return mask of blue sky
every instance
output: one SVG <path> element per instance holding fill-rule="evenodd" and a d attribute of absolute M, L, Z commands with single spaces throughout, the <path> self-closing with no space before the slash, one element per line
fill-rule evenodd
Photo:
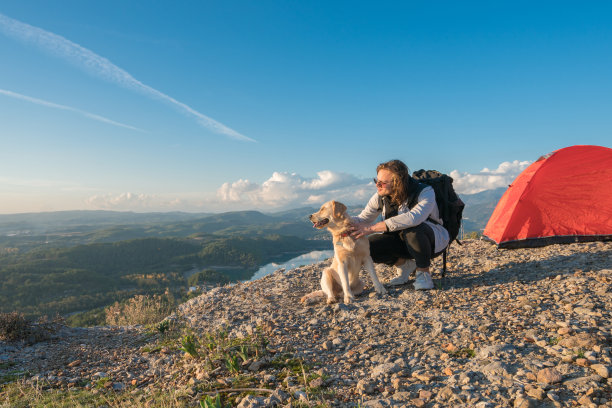
<path fill-rule="evenodd" d="M 320 203 L 330 198 L 363 205 L 375 190 L 371 181 L 378 163 L 399 157 L 412 169 L 434 168 L 453 175 L 458 191 L 471 193 L 508 184 L 517 174 L 540 155 L 574 144 L 612 145 L 612 27 L 609 23 L 612 7 L 609 2 L 426 2 L 136 1 L 0 1 L 0 213 L 86 209 L 149 211 L 222 211 L 244 209 L 274 210 Z"/>

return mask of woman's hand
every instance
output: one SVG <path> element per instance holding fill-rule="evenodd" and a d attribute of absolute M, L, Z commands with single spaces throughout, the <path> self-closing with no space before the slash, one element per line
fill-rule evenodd
<path fill-rule="evenodd" d="M 357 239 L 377 232 L 383 232 L 387 231 L 387 225 L 382 221 L 373 225 L 369 225 L 358 223 L 351 223 L 351 229 L 350 234 L 353 238 Z"/>
<path fill-rule="evenodd" d="M 372 233 L 369 230 L 369 226 L 365 224 L 357 223 L 351 224 L 351 226 L 350 233 L 351 237 L 357 239 L 368 235 Z"/>

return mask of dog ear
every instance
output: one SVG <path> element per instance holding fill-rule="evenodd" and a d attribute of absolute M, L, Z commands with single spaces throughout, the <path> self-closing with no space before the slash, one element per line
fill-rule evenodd
<path fill-rule="evenodd" d="M 342 218 L 343 214 L 346 212 L 347 208 L 345 205 L 339 202 L 333 201 L 332 204 L 332 209 L 333 217 L 336 218 Z"/>

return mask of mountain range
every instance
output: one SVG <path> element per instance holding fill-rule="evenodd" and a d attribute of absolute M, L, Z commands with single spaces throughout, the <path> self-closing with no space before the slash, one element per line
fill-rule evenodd
<path fill-rule="evenodd" d="M 258 236 L 264 234 L 291 235 L 306 239 L 311 239 L 326 234 L 312 228 L 307 216 L 318 209 L 314 207 L 303 207 L 275 213 L 264 213 L 257 211 L 239 211 L 216 214 L 175 212 L 159 213 L 144 213 L 105 211 L 67 211 L 0 215 L 0 248 L 8 245 L 22 247 L 34 246 L 43 243 L 61 247 L 82 244 L 108 242 L 151 237 L 196 237 L 200 234 L 214 234 Z M 464 232 L 481 232 L 505 188 L 500 188 L 473 194 L 465 194 L 459 195 L 466 204 L 463 215 Z M 354 215 L 361 210 L 361 206 L 351 206 L 348 211 Z"/>

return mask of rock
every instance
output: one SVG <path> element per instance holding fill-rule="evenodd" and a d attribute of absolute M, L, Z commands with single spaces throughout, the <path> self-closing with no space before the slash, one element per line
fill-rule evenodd
<path fill-rule="evenodd" d="M 604 378 L 609 378 L 611 370 L 610 367 L 606 366 L 602 364 L 594 364 L 589 367 L 593 370 L 600 376 Z"/>
<path fill-rule="evenodd" d="M 412 372 L 412 377 L 416 378 L 421 381 L 428 383 L 429 382 L 435 378 L 435 377 L 433 374 L 429 373 L 418 372 L 414 372 L 413 374 Z"/>
<path fill-rule="evenodd" d="M 70 368 L 75 367 L 81 364 L 83 362 L 80 360 L 76 360 L 72 362 L 66 366 Z"/>
<path fill-rule="evenodd" d="M 123 391 L 125 389 L 125 385 L 122 383 L 118 383 L 118 382 L 116 383 L 112 383 L 112 389 L 117 392 Z"/>
<path fill-rule="evenodd" d="M 578 334 L 571 336 L 565 338 L 559 341 L 559 345 L 563 347 L 570 348 L 576 348 L 587 349 L 591 348 L 598 343 L 601 339 L 597 336 L 593 335 L 589 333 L 578 333 Z"/>
<path fill-rule="evenodd" d="M 241 400 L 237 407 L 238 408 L 261 408 L 266 407 L 265 402 L 265 398 L 251 395 L 248 395 Z"/>
<path fill-rule="evenodd" d="M 259 371 L 264 364 L 264 362 L 260 361 L 254 361 L 249 365 L 248 370 L 254 372 Z"/>
<path fill-rule="evenodd" d="M 493 376 L 499 376 L 508 377 L 509 375 L 507 365 L 499 361 L 495 361 L 485 366 L 481 369 L 484 374 L 488 377 Z"/>
<path fill-rule="evenodd" d="M 426 402 L 430 400 L 432 397 L 432 392 L 427 390 L 420 390 L 419 393 L 419 399 L 420 399 Z"/>
<path fill-rule="evenodd" d="M 299 390 L 294 392 L 294 398 L 301 402 L 308 402 L 308 398 L 307 394 L 303 391 L 301 390 Z"/>
<path fill-rule="evenodd" d="M 537 387 L 527 390 L 527 395 L 538 400 L 543 400 L 546 396 L 546 394 L 544 390 L 538 387 Z"/>
<path fill-rule="evenodd" d="M 544 384 L 553 384 L 558 383 L 562 381 L 562 376 L 556 369 L 552 368 L 545 368 L 538 371 L 537 376 L 537 381 Z"/>
<path fill-rule="evenodd" d="M 453 390 L 450 386 L 446 386 L 439 390 L 439 391 L 436 396 L 436 400 L 446 401 L 450 399 L 454 394 Z"/>
<path fill-rule="evenodd" d="M 374 393 L 375 387 L 374 383 L 370 381 L 364 379 L 360 379 L 356 385 L 356 389 L 359 394 L 370 394 Z"/>
<path fill-rule="evenodd" d="M 516 408 L 536 408 L 538 404 L 537 401 L 534 400 L 530 398 L 522 397 L 517 397 L 514 401 L 513 407 Z"/>
<path fill-rule="evenodd" d="M 323 379 L 320 377 L 314 379 L 309 382 L 309 386 L 312 388 L 318 388 L 322 386 L 323 384 Z"/>
<path fill-rule="evenodd" d="M 423 399 L 419 398 L 414 398 L 416 399 L 412 399 L 412 404 L 416 407 L 424 407 L 426 403 Z"/>
<path fill-rule="evenodd" d="M 376 378 L 382 375 L 390 375 L 394 373 L 400 372 L 400 368 L 397 364 L 393 363 L 384 363 L 377 366 L 373 369 L 371 374 L 371 378 Z"/>

